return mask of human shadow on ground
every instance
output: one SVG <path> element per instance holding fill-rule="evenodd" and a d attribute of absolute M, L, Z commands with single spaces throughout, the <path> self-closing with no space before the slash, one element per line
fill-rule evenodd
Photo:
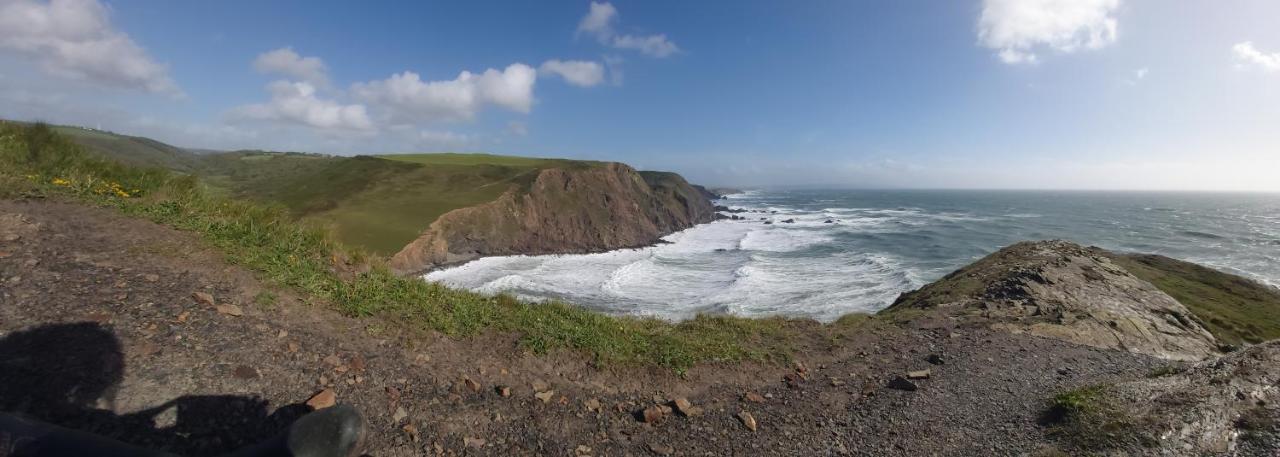
<path fill-rule="evenodd" d="M 269 402 L 258 397 L 229 395 L 199 395 L 183 396 L 138 412 L 117 414 L 109 409 L 126 367 L 120 342 L 108 328 L 93 322 L 37 326 L 0 337 L 0 411 L 106 437 L 145 448 L 166 451 L 186 456 L 219 455 L 275 436 L 312 408 L 301 404 L 286 405 L 271 412 Z"/>

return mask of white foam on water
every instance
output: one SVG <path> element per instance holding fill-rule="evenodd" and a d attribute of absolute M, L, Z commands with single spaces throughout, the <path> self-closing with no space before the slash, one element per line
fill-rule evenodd
<path fill-rule="evenodd" d="M 873 312 L 888 305 L 899 293 L 919 285 L 906 270 L 883 254 L 859 254 L 849 253 L 811 258 L 795 253 L 833 241 L 833 224 L 823 224 L 825 215 L 796 211 L 796 219 L 803 218 L 807 223 L 765 225 L 758 221 L 721 221 L 705 224 L 664 237 L 668 243 L 645 248 L 579 255 L 485 257 L 460 266 L 428 273 L 424 279 L 488 294 L 507 292 L 532 300 L 558 299 L 608 312 L 658 317 L 671 320 L 688 319 L 700 313 L 728 313 L 741 316 L 794 315 L 829 321 L 849 312 Z"/>

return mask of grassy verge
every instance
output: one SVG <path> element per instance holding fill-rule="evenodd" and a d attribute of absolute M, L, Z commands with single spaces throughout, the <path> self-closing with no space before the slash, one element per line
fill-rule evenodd
<path fill-rule="evenodd" d="M 1280 291 L 1254 281 L 1191 263 L 1155 255 L 1114 255 L 1113 260 L 1135 276 L 1149 282 L 1186 306 L 1220 342 L 1238 346 L 1244 343 L 1255 344 L 1280 337 Z"/>
<path fill-rule="evenodd" d="M 46 126 L 0 123 L 0 197 L 56 195 L 114 208 L 124 213 L 195 233 L 224 253 L 229 261 L 257 272 L 264 281 L 292 288 L 350 315 L 383 317 L 403 325 L 462 337 L 486 330 L 518 333 L 523 346 L 537 353 L 566 348 L 589 353 L 598 363 L 655 364 L 681 372 L 699 362 L 752 360 L 777 361 L 788 359 L 797 328 L 812 328 L 814 324 L 778 319 L 751 319 L 703 316 L 676 324 L 650 319 L 605 316 L 561 303 L 528 303 L 503 295 L 490 297 L 393 275 L 377 258 L 354 252 L 331 240 L 321 228 L 298 223 L 282 208 L 225 198 L 206 192 L 196 178 L 160 170 L 130 167 L 92 155 Z M 367 271 L 353 276 L 340 274 L 340 265 L 350 261 L 372 265 Z M 864 320 L 851 318 L 826 328 L 836 331 L 855 327 Z"/>

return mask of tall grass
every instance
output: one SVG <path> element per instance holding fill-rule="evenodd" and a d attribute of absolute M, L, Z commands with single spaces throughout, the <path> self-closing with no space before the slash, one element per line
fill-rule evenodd
<path fill-rule="evenodd" d="M 280 208 L 214 196 L 202 190 L 197 178 L 156 169 L 133 168 L 92 156 L 43 124 L 0 123 L 0 196 L 40 195 L 69 197 L 195 233 L 225 254 L 228 261 L 255 271 L 264 281 L 296 290 L 313 301 L 355 316 L 377 316 L 399 325 L 462 337 L 485 331 L 514 332 L 526 349 L 539 353 L 565 348 L 588 353 L 597 363 L 654 364 L 682 371 L 700 362 L 749 360 L 778 361 L 789 358 L 793 333 L 816 324 L 779 319 L 753 319 L 702 316 L 677 324 L 651 319 L 608 316 L 561 303 L 529 303 L 506 295 L 486 296 L 392 274 L 381 259 L 354 252 L 332 241 L 321 228 L 298 223 Z M 367 268 L 346 268 L 351 260 Z"/>

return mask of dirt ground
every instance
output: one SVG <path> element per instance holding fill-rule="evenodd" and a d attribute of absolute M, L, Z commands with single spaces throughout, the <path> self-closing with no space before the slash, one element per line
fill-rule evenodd
<path fill-rule="evenodd" d="M 852 339 L 830 344 L 816 331 L 812 340 L 800 342 L 796 366 L 710 365 L 695 367 L 682 378 L 665 369 L 593 366 L 588 358 L 571 352 L 537 356 L 522 352 L 512 335 L 494 334 L 460 340 L 407 331 L 376 318 L 349 318 L 258 282 L 250 272 L 228 263 L 194 236 L 97 208 L 51 201 L 0 201 L 0 409 L 146 446 L 192 456 L 215 455 L 270 437 L 309 409 L 303 402 L 324 388 L 363 411 L 367 426 L 367 456 L 462 455 L 640 456 L 645 455 L 1029 455 L 1052 447 L 1038 422 L 1052 393 L 1078 386 L 1141 377 L 1164 362 L 1122 352 L 1101 350 L 1030 336 L 1001 333 L 940 318 L 923 318 L 902 326 L 874 322 Z M 642 421 L 644 409 L 683 396 L 699 410 L 690 415 L 671 413 L 652 423 Z M 929 368 L 930 378 L 913 381 L 916 391 L 890 388 L 890 379 Z M 745 426 L 739 414 L 747 411 L 758 424 L 754 432 Z M 273 304 L 255 298 L 265 290 L 279 296 Z M 215 304 L 201 303 L 196 292 L 212 295 Z"/>

